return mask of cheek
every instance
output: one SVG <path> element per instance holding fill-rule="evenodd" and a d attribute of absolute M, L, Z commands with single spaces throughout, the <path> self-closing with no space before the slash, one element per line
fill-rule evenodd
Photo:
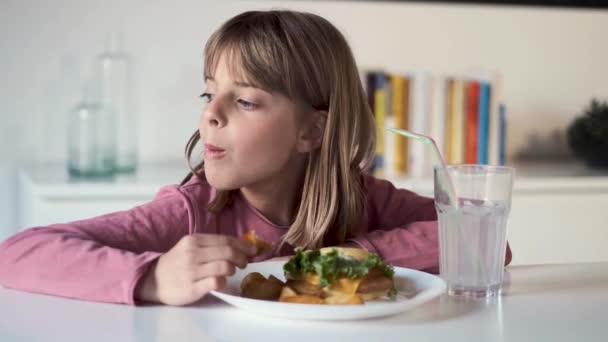
<path fill-rule="evenodd" d="M 296 133 L 294 127 L 286 122 L 281 124 L 267 125 L 257 125 L 250 127 L 246 134 L 235 138 L 240 140 L 241 151 L 243 156 L 247 158 L 254 158 L 265 163 L 270 163 L 274 164 L 275 161 L 281 163 L 293 153 L 296 139 Z"/>
<path fill-rule="evenodd" d="M 204 136 L 205 126 L 203 123 L 204 123 L 204 114 L 201 114 L 200 118 L 199 119 L 198 130 L 201 137 L 202 138 Z"/>

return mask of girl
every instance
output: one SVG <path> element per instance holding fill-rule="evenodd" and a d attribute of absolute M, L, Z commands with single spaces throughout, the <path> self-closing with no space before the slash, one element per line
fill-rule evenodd
<path fill-rule="evenodd" d="M 245 12 L 231 19 L 211 36 L 205 47 L 204 79 L 207 87 L 201 96 L 207 102 L 197 130 L 186 146 L 188 162 L 199 141 L 204 147 L 203 159 L 180 186 L 163 187 L 152 202 L 131 209 L 81 221 L 29 229 L 6 240 L 0 247 L 0 284 L 10 288 L 88 300 L 134 304 L 140 301 L 179 305 L 195 302 L 212 290 L 221 289 L 229 276 L 249 262 L 290 255 L 295 247 L 310 248 L 335 245 L 358 246 L 377 253 L 392 264 L 419 269 L 436 270 L 438 263 L 437 221 L 433 201 L 364 174 L 373 159 L 375 141 L 374 124 L 350 49 L 341 33 L 325 19 L 313 14 L 288 11 Z M 238 238 L 251 231 L 275 248 L 265 254 L 255 257 L 255 247 Z"/>

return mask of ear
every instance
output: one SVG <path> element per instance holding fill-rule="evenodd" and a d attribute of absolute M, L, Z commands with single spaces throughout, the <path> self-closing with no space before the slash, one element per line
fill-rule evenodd
<path fill-rule="evenodd" d="M 311 152 L 319 148 L 321 145 L 324 134 L 328 112 L 324 110 L 314 110 L 310 116 L 310 120 L 304 123 L 302 128 L 299 133 L 297 148 L 298 152 L 306 153 Z"/>

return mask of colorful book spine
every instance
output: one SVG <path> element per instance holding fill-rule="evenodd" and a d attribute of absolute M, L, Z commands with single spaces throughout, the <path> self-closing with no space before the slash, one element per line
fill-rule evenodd
<path fill-rule="evenodd" d="M 376 77 L 375 72 L 367 72 L 365 78 L 367 99 L 371 110 L 373 113 L 375 110 L 375 97 L 376 81 Z"/>
<path fill-rule="evenodd" d="M 383 162 L 384 168 L 380 174 L 386 177 L 394 177 L 398 175 L 396 171 L 396 144 L 398 137 L 398 135 L 391 132 L 385 132 L 384 137 L 384 147 Z M 387 112 L 384 119 L 385 127 L 395 127 L 395 116 Z"/>
<path fill-rule="evenodd" d="M 365 90 L 368 104 L 371 111 L 374 117 L 375 122 L 375 92 L 376 86 L 375 73 L 371 71 L 365 71 Z M 377 160 L 377 154 L 375 154 L 373 163 L 371 168 L 369 171 L 373 174 L 375 173 Z"/>
<path fill-rule="evenodd" d="M 499 120 L 499 142 L 498 165 L 504 166 L 506 163 L 506 136 L 507 130 L 506 111 L 506 107 L 502 102 L 499 106 L 498 116 Z"/>
<path fill-rule="evenodd" d="M 403 98 L 403 102 L 402 109 L 403 107 L 402 119 L 403 129 L 410 130 L 410 116 L 411 100 L 410 96 L 411 84 L 410 80 L 407 76 L 403 76 L 403 92 L 402 90 Z M 404 137 L 403 136 L 401 140 L 403 145 L 403 157 L 405 165 L 405 172 L 409 173 L 410 169 L 409 158 L 409 152 L 411 140 Z"/>
<path fill-rule="evenodd" d="M 499 114 L 499 105 L 502 100 L 501 98 L 502 94 L 502 78 L 500 73 L 495 72 L 491 79 L 490 109 L 488 148 L 488 163 L 491 165 L 499 165 L 499 139 L 500 135 Z"/>
<path fill-rule="evenodd" d="M 445 155 L 444 157 L 448 163 L 454 163 L 453 158 L 453 147 L 454 123 L 454 98 L 455 80 L 450 78 L 446 82 L 447 89 L 446 108 L 446 119 L 445 140 L 444 138 L 445 146 Z"/>
<path fill-rule="evenodd" d="M 376 123 L 376 155 L 373 173 L 378 177 L 407 176 L 414 178 L 428 177 L 432 175 L 432 160 L 428 146 L 386 131 L 387 126 L 398 128 L 429 135 L 434 139 L 449 164 L 461 164 L 465 163 L 501 165 L 505 163 L 506 137 L 506 109 L 500 98 L 500 74 L 496 72 L 475 75 L 468 73 L 469 77 L 449 78 L 420 71 L 405 75 L 385 73 L 381 71 L 371 71 L 360 76 L 364 81 L 367 95 Z"/>
<path fill-rule="evenodd" d="M 405 82 L 405 78 L 400 75 L 393 75 L 391 79 L 392 91 L 392 107 L 394 128 L 407 129 L 407 119 L 405 106 L 407 102 L 404 90 Z M 395 137 L 394 142 L 395 147 L 394 150 L 394 164 L 392 168 L 397 176 L 404 176 L 407 172 L 407 150 L 406 152 L 407 140 L 405 137 L 391 133 L 387 134 Z"/>
<path fill-rule="evenodd" d="M 374 112 L 376 121 L 376 158 L 374 170 L 374 174 L 379 177 L 383 177 L 385 164 L 384 163 L 385 148 L 384 144 L 385 136 L 385 127 L 386 105 L 385 80 L 385 73 L 379 72 L 375 74 L 374 108 Z"/>
<path fill-rule="evenodd" d="M 454 81 L 453 89 L 452 108 L 451 107 L 452 113 L 451 139 L 449 143 L 452 144 L 451 149 L 450 163 L 456 164 L 460 164 L 464 162 L 465 138 L 466 119 L 464 111 L 465 80 L 458 79 Z"/>
<path fill-rule="evenodd" d="M 413 74 L 410 80 L 410 118 L 409 122 L 411 131 L 423 134 L 428 134 L 428 129 L 430 102 L 430 96 L 429 75 L 424 72 L 418 72 Z M 410 175 L 415 178 L 421 178 L 432 174 L 430 150 L 427 150 L 425 144 L 417 141 L 414 141 L 409 143 L 409 165 Z"/>
<path fill-rule="evenodd" d="M 445 155 L 446 151 L 445 145 L 447 112 L 446 100 L 448 95 L 447 80 L 441 76 L 435 76 L 432 81 L 432 92 L 431 101 L 432 113 L 430 127 L 430 135 L 435 141 L 440 152 Z"/>
<path fill-rule="evenodd" d="M 489 83 L 485 82 L 481 82 L 479 88 L 479 108 L 478 121 L 477 158 L 477 163 L 482 164 L 488 164 L 488 150 L 490 110 L 491 87 Z"/>
<path fill-rule="evenodd" d="M 472 81 L 467 82 L 466 88 L 466 99 L 465 103 L 466 121 L 465 156 L 465 163 L 469 164 L 473 164 L 477 163 L 478 143 L 479 108 L 479 102 L 480 82 L 472 80 Z"/>

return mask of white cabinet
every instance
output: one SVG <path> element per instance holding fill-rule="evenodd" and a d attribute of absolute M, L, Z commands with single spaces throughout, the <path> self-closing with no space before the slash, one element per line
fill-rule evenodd
<path fill-rule="evenodd" d="M 554 165 L 549 167 L 537 166 L 522 166 L 518 167 L 513 193 L 511 214 L 508 226 L 508 239 L 513 251 L 513 264 L 569 263 L 574 262 L 608 261 L 608 175 L 590 172 L 579 166 L 566 166 Z M 71 181 L 62 165 L 44 165 L 21 169 L 19 175 L 20 217 L 20 228 L 77 220 L 115 211 L 127 209 L 152 199 L 161 186 L 179 183 L 189 170 L 184 163 L 169 164 L 143 164 L 136 175 L 118 177 L 112 181 L 82 182 Z M 428 179 L 392 179 L 396 186 L 410 189 L 424 195 L 432 196 L 433 188 L 432 181 Z"/>
<path fill-rule="evenodd" d="M 151 200 L 162 186 L 179 183 L 189 171 L 186 165 L 182 163 L 172 163 L 168 164 L 146 164 L 140 165 L 138 172 L 132 175 L 120 175 L 111 179 L 88 181 L 71 178 L 63 165 L 56 164 L 38 165 L 20 169 L 18 176 L 19 213 L 18 218 L 19 229 L 35 226 L 40 226 L 71 221 L 88 218 L 116 211 L 128 209 Z"/>
<path fill-rule="evenodd" d="M 514 263 L 559 263 L 608 261 L 608 187 L 604 187 L 603 192 L 590 192 L 564 191 L 548 193 L 525 193 L 514 196 L 512 207 L 512 212 L 508 227 L 508 235 L 514 254 Z"/>
<path fill-rule="evenodd" d="M 516 177 L 512 197 L 512 206 L 508 224 L 508 240 L 513 252 L 513 264 L 534 264 L 608 261 L 608 175 L 601 172 L 588 170 L 578 164 L 553 165 L 541 164 L 539 165 L 524 165 L 517 167 Z M 432 196 L 433 190 L 432 180 L 423 180 L 393 179 L 396 186 L 412 189 L 421 194 Z"/>

